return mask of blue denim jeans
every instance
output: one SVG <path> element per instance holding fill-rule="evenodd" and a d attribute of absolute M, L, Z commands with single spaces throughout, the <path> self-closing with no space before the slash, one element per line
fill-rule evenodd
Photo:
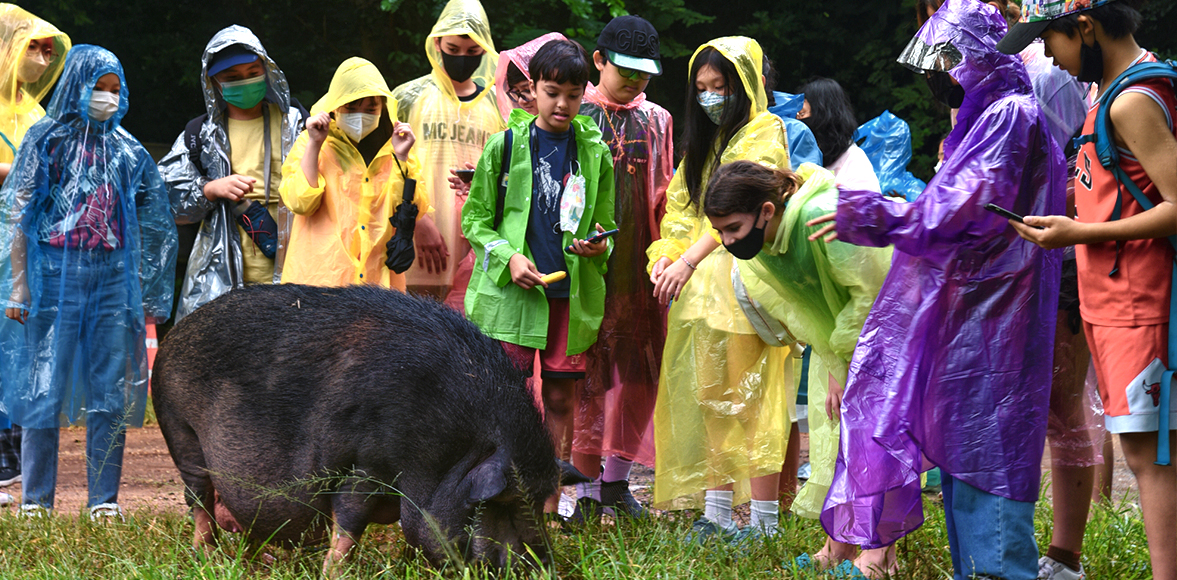
<path fill-rule="evenodd" d="M 93 507 L 105 503 L 117 503 L 125 441 L 126 425 L 122 416 L 106 413 L 92 412 L 87 414 L 86 452 L 88 484 L 88 506 Z M 22 444 L 22 505 L 34 504 L 47 508 L 53 508 L 58 461 L 59 437 L 59 428 L 24 429 Z"/>
<path fill-rule="evenodd" d="M 942 487 L 948 535 L 955 580 L 986 578 L 1010 580 L 1035 580 L 1038 573 L 1038 552 L 1034 532 L 1034 503 L 1016 501 L 985 492 L 942 472 Z"/>

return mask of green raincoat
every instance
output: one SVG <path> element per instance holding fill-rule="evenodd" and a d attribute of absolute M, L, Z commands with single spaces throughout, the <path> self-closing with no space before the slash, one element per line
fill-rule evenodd
<path fill-rule="evenodd" d="M 513 254 L 520 253 L 534 261 L 525 239 L 532 202 L 532 170 L 529 127 L 536 117 L 516 108 L 511 114 L 509 125 L 513 141 L 502 222 L 497 230 L 493 228 L 503 151 L 503 132 L 491 136 L 478 163 L 468 199 L 462 211 L 462 229 L 475 252 L 476 261 L 465 299 L 466 315 L 486 334 L 498 340 L 541 350 L 547 345 L 548 303 L 541 285 L 527 291 L 513 283 L 508 264 Z M 584 213 L 576 232 L 563 232 L 563 245 L 571 245 L 573 238 L 584 239 L 593 235 L 597 222 L 607 230 L 614 228 L 614 179 L 611 152 L 601 141 L 601 132 L 591 118 L 579 114 L 573 120 L 579 165 L 586 184 Z M 568 344 L 567 355 L 583 353 L 596 341 L 604 310 L 605 289 L 604 276 L 612 246 L 611 240 L 608 252 L 593 258 L 583 258 L 566 252 L 564 258 L 571 283 Z"/>
<path fill-rule="evenodd" d="M 805 226 L 808 221 L 835 211 L 838 203 L 838 191 L 834 184 L 834 175 L 826 169 L 807 163 L 798 167 L 798 174 L 805 180 L 800 190 L 789 199 L 774 240 L 753 259 L 738 261 L 741 278 L 750 297 L 786 326 L 797 340 L 813 347 L 809 377 L 811 409 L 809 413 L 811 477 L 795 500 L 791 510 L 804 517 L 817 518 L 832 479 L 839 446 L 839 422 L 828 418 L 824 407 L 826 394 L 831 380 L 845 387 L 849 363 L 866 318 L 872 307 L 890 267 L 892 248 L 859 247 L 843 242 L 810 241 L 808 237 L 818 228 Z"/>

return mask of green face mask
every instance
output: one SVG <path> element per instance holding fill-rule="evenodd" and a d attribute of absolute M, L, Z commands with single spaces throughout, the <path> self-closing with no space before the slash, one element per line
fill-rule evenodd
<path fill-rule="evenodd" d="M 226 102 L 241 109 L 249 109 L 261 102 L 267 92 L 267 86 L 265 74 L 255 77 L 238 81 L 233 81 L 221 83 L 221 94 Z"/>

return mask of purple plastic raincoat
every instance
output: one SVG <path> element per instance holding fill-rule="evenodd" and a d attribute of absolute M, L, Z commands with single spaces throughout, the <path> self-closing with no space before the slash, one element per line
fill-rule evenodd
<path fill-rule="evenodd" d="M 975 0 L 950 0 L 922 27 L 903 57 L 924 49 L 925 64 L 948 43 L 960 53 L 949 72 L 967 92 L 955 128 L 945 143 L 945 165 L 916 201 L 909 203 L 889 201 L 875 193 L 843 191 L 838 205 L 837 229 L 840 240 L 860 245 L 896 247 L 892 267 L 865 325 L 854 353 L 842 408 L 842 440 L 835 476 L 821 516 L 823 527 L 837 540 L 872 548 L 890 544 L 923 524 L 919 474 L 928 467 L 924 457 L 954 477 L 987 492 L 1018 501 L 1037 500 L 1045 435 L 1060 273 L 1061 251 L 1047 251 L 1021 239 L 1005 219 L 983 209 L 990 202 L 1024 215 L 1055 215 L 1064 213 L 1066 166 L 1038 105 L 1020 57 L 1003 55 L 994 48 L 1007 26 L 992 8 Z M 920 60 L 900 59 L 918 69 Z"/>

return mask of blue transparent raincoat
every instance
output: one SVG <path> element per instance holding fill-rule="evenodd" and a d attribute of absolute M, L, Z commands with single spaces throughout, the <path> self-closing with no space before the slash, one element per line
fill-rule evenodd
<path fill-rule="evenodd" d="M 177 236 L 164 184 L 148 151 L 118 124 L 128 110 L 128 92 L 121 64 L 111 52 L 96 46 L 79 45 L 70 52 L 46 116 L 30 128 L 19 149 L 10 174 L 0 193 L 0 297 L 6 297 L 6 307 L 28 311 L 24 325 L 6 318 L 0 324 L 0 360 L 6 383 L 0 407 L 17 423 L 27 428 L 50 428 L 83 422 L 87 411 L 122 416 L 129 427 L 142 425 L 148 377 L 145 341 L 145 316 L 160 321 L 168 319 L 172 304 Z M 88 111 L 97 79 L 111 72 L 119 77 L 121 88 L 118 111 L 104 122 L 95 121 Z"/>
<path fill-rule="evenodd" d="M 853 137 L 870 160 L 880 183 L 881 190 L 885 196 L 897 196 L 913 202 L 927 185 L 906 169 L 912 158 L 911 132 L 907 123 L 887 110 L 859 127 Z"/>

